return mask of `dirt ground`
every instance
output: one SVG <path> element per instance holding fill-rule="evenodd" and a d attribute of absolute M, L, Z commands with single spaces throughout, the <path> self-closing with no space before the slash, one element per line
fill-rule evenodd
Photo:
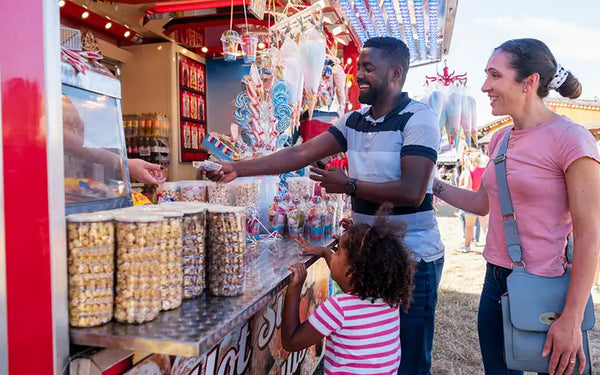
<path fill-rule="evenodd" d="M 463 239 L 459 221 L 456 210 L 447 206 L 441 206 L 438 210 L 438 219 L 443 241 L 446 247 L 445 264 L 439 292 L 439 297 L 436 314 L 436 327 L 434 341 L 432 373 L 436 375 L 463 375 L 484 374 L 478 341 L 476 328 L 478 304 L 485 273 L 485 262 L 481 254 L 483 247 L 472 247 L 472 252 L 468 254 L 457 253 L 456 250 L 461 246 Z M 593 367 L 596 372 L 600 371 L 600 328 L 596 327 L 591 331 L 589 336 L 592 347 Z M 600 303 L 595 304 L 596 317 L 600 317 Z M 593 297 L 596 301 L 600 302 L 600 294 L 594 293 Z M 322 375 L 322 365 L 316 373 Z"/>

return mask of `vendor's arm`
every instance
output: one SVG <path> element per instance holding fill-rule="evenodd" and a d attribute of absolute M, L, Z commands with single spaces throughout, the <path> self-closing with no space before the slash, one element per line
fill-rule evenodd
<path fill-rule="evenodd" d="M 325 336 L 315 329 L 308 321 L 300 323 L 299 312 L 302 287 L 307 275 L 306 266 L 302 263 L 298 263 L 290 267 L 292 274 L 292 280 L 287 288 L 283 312 L 283 319 L 281 329 L 281 335 L 282 345 L 285 350 L 292 352 L 301 350 L 320 342 Z"/>
<path fill-rule="evenodd" d="M 548 355 L 551 350 L 550 369 L 557 365 L 562 366 L 577 355 L 580 362 L 580 373 L 585 365 L 585 358 L 582 347 L 581 327 L 584 311 L 597 268 L 599 254 L 600 232 L 600 164 L 595 160 L 586 157 L 574 161 L 568 168 L 566 172 L 566 179 L 570 210 L 573 221 L 573 230 L 574 250 L 572 266 L 571 279 L 564 309 L 560 317 L 550 328 L 543 354 Z"/>

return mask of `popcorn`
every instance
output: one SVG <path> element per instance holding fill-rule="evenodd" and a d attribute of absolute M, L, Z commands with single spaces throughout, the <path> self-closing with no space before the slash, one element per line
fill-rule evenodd
<path fill-rule="evenodd" d="M 114 227 L 112 222 L 113 216 L 108 214 L 76 214 L 67 216 L 67 223 L 69 291 L 69 314 L 70 324 L 75 327 L 88 327 L 100 325 L 111 320 L 113 316 Z"/>
<path fill-rule="evenodd" d="M 208 283 L 211 293 L 218 296 L 235 296 L 243 293 L 246 244 L 246 217 L 244 208 L 236 207 L 208 207 L 208 216 L 207 220 L 209 229 L 208 236 Z"/>
<path fill-rule="evenodd" d="M 162 224 L 163 216 L 139 212 L 132 214 L 122 214 L 116 216 L 117 247 L 116 260 L 117 267 L 115 309 L 115 320 L 126 323 L 141 323 L 153 320 L 157 317 L 162 307 L 160 293 L 160 243 L 162 232 Z"/>

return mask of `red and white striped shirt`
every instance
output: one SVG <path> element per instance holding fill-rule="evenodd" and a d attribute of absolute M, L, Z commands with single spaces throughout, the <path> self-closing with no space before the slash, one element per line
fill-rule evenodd
<path fill-rule="evenodd" d="M 391 307 L 381 300 L 377 300 L 373 303 L 350 294 L 341 294 L 331 297 L 320 305 L 314 313 L 308 320 L 313 327 L 327 338 L 325 353 L 325 360 L 324 373 L 328 375 L 373 374 L 379 375 L 388 374 L 396 374 L 401 359 L 401 349 L 399 333 L 400 327 L 399 309 Z"/>

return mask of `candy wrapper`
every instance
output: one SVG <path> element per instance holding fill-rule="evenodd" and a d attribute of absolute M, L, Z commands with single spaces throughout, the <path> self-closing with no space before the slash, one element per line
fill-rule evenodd
<path fill-rule="evenodd" d="M 260 224 L 258 216 L 259 215 L 258 210 L 254 207 L 247 207 L 245 212 L 246 216 L 246 220 L 247 236 L 246 235 L 247 243 L 249 244 L 259 240 L 260 230 Z"/>
<path fill-rule="evenodd" d="M 300 199 L 295 199 L 287 214 L 288 227 L 289 233 L 289 238 L 297 238 L 303 236 L 306 219 L 306 215 L 305 211 L 303 211 Z"/>
<path fill-rule="evenodd" d="M 284 207 L 281 202 L 281 197 L 275 196 L 273 204 L 269 208 L 268 214 L 269 224 L 269 231 L 274 232 L 282 236 L 283 236 L 285 232 L 286 222 L 286 212 Z"/>
<path fill-rule="evenodd" d="M 324 234 L 326 217 L 326 213 L 323 209 L 321 204 L 321 197 L 315 197 L 314 200 L 315 206 L 311 208 L 310 213 L 309 211 L 308 215 L 309 237 L 311 241 L 322 241 L 324 238 Z"/>

